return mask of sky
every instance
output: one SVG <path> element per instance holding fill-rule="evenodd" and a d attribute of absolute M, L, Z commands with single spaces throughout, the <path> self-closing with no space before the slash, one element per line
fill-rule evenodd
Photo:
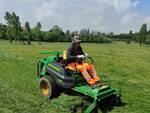
<path fill-rule="evenodd" d="M 11 12 L 15 12 L 20 18 L 20 19 L 22 26 L 23 26 L 26 21 L 30 21 L 29 22 L 32 28 L 33 27 L 35 26 L 37 22 L 41 22 L 42 26 L 42 30 L 48 30 L 52 28 L 52 26 L 57 25 L 61 27 L 64 31 L 69 29 L 69 30 L 73 31 L 74 30 L 79 30 L 85 28 L 89 28 L 90 30 L 94 30 L 109 33 L 109 32 L 120 33 L 127 33 L 131 30 L 134 32 L 140 31 L 139 30 L 143 23 L 147 24 L 148 29 L 150 29 L 150 0 L 0 0 L 0 23 L 2 23 L 6 24 L 6 20 L 5 22 L 4 17 L 6 11 Z"/>

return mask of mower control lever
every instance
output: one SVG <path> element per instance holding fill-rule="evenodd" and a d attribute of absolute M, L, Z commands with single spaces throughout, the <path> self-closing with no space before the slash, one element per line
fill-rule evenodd
<path fill-rule="evenodd" d="M 89 55 L 88 57 L 87 53 L 84 55 L 77 55 L 78 60 L 80 61 L 81 59 L 85 60 L 87 58 L 91 60 L 91 64 L 93 64 L 93 60 Z"/>

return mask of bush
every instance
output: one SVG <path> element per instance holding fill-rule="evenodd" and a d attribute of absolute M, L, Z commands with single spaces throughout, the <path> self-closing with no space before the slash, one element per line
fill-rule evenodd
<path fill-rule="evenodd" d="M 113 41 L 111 39 L 106 37 L 107 36 L 99 36 L 98 39 L 99 37 L 98 43 L 111 43 Z"/>
<path fill-rule="evenodd" d="M 109 38 L 105 37 L 104 39 L 104 43 L 111 43 L 113 41 Z"/>
<path fill-rule="evenodd" d="M 131 40 L 129 39 L 125 41 L 127 42 L 125 43 L 130 44 L 131 42 Z"/>
<path fill-rule="evenodd" d="M 150 45 L 150 40 L 146 40 L 144 44 L 146 45 Z"/>

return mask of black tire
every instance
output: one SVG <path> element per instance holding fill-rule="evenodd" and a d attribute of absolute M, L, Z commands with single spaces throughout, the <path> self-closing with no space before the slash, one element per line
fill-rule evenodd
<path fill-rule="evenodd" d="M 117 106 L 120 106 L 121 104 L 121 95 L 117 96 L 119 97 L 116 96 L 115 103 L 113 103 Z"/>
<path fill-rule="evenodd" d="M 121 95 L 117 96 L 118 95 L 114 95 L 112 96 L 111 97 L 111 104 L 116 106 L 120 106 L 121 104 Z"/>
<path fill-rule="evenodd" d="M 86 109 L 91 105 L 91 102 L 87 100 L 83 103 L 83 104 L 81 108 L 81 113 L 85 113 Z M 98 113 L 97 107 L 96 107 L 90 112 L 93 113 Z"/>
<path fill-rule="evenodd" d="M 54 78 L 49 75 L 44 76 L 46 77 L 42 77 L 40 78 L 38 86 L 39 86 L 39 90 L 41 95 L 49 99 L 54 98 L 52 97 L 56 97 L 57 93 L 57 86 L 55 81 Z"/>

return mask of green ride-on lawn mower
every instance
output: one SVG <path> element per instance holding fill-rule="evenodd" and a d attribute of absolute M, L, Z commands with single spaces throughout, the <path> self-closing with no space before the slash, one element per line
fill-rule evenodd
<path fill-rule="evenodd" d="M 72 108 L 72 112 L 75 112 L 77 107 L 81 106 L 81 112 L 84 113 L 96 113 L 98 108 L 100 104 L 99 103 L 104 100 L 109 104 L 119 105 L 121 102 L 121 97 L 120 90 L 112 87 L 110 86 L 104 85 L 100 87 L 93 88 L 89 86 L 81 74 L 76 70 L 72 70 L 66 67 L 65 62 L 63 59 L 63 52 L 56 52 L 58 51 L 52 52 L 48 52 L 44 51 L 46 52 L 39 52 L 42 54 L 49 54 L 51 55 L 46 58 L 44 58 L 39 60 L 37 68 L 38 68 L 38 83 L 41 95 L 49 99 L 53 98 L 54 97 L 58 97 L 59 95 L 62 91 L 70 93 L 71 91 L 75 94 L 79 94 L 80 95 L 84 98 L 83 103 L 82 101 L 80 105 L 74 105 L 74 108 Z M 92 58 L 90 57 L 85 57 L 85 59 L 89 58 L 93 62 Z"/>

